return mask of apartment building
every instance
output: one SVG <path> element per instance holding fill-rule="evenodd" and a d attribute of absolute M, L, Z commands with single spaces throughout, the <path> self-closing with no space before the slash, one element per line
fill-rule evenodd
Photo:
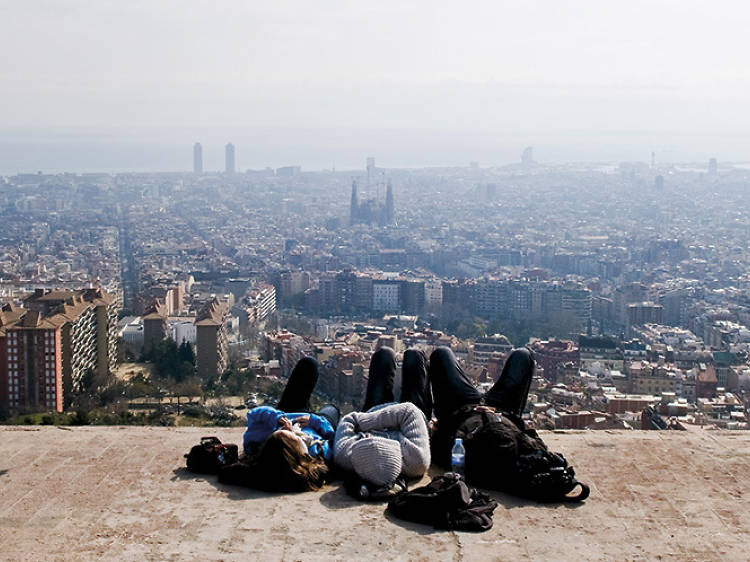
<path fill-rule="evenodd" d="M 203 379 L 207 379 L 222 373 L 228 365 L 228 349 L 226 324 L 229 311 L 227 303 L 220 301 L 216 298 L 212 298 L 205 306 L 195 320 L 196 334 L 196 367 L 198 376 Z"/>
<path fill-rule="evenodd" d="M 0 407 L 10 413 L 51 410 L 61 412 L 75 391 L 80 390 L 84 375 L 90 371 L 103 375 L 116 366 L 117 309 L 116 298 L 100 289 L 68 290 L 47 290 L 39 289 L 25 299 L 23 308 L 5 305 L 0 313 Z"/>

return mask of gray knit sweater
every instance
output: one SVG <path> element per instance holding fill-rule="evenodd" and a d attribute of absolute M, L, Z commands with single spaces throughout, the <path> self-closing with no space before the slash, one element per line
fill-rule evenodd
<path fill-rule="evenodd" d="M 381 474 L 368 479 L 372 472 L 387 470 L 386 465 L 396 468 L 396 475 L 400 473 L 408 477 L 421 477 L 428 469 L 431 461 L 430 452 L 429 435 L 425 417 L 421 410 L 411 403 L 398 403 L 374 408 L 367 412 L 352 412 L 343 417 L 337 428 L 334 444 L 334 461 L 338 466 L 347 471 L 355 470 L 367 479 L 376 480 L 388 480 Z M 400 458 L 389 458 L 393 451 L 398 455 L 397 443 L 400 448 Z M 365 476 L 361 471 L 362 466 L 367 467 Z M 364 445 L 371 442 L 375 442 L 374 446 Z"/>

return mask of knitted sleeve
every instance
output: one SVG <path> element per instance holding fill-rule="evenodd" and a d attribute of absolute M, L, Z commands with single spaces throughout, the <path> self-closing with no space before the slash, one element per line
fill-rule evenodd
<path fill-rule="evenodd" d="M 333 455 L 335 463 L 341 468 L 346 471 L 352 471 L 353 469 L 351 458 L 353 445 L 358 440 L 358 433 L 356 419 L 357 413 L 353 412 L 346 415 L 340 420 L 335 434 Z"/>
<path fill-rule="evenodd" d="M 418 477 L 423 475 L 429 467 L 431 461 L 428 429 L 424 415 L 413 403 L 399 403 L 374 411 L 354 414 L 353 419 L 361 432 L 384 430 L 397 430 L 403 461 L 403 473 L 410 477 Z"/>

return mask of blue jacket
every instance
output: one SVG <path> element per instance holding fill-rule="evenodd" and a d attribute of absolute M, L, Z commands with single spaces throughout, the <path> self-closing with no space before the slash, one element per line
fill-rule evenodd
<path fill-rule="evenodd" d="M 309 448 L 310 455 L 323 458 L 328 464 L 332 459 L 332 443 L 335 435 L 335 431 L 328 419 L 320 415 L 304 413 L 287 413 L 268 406 L 258 406 L 247 413 L 248 426 L 243 439 L 243 446 L 246 454 L 252 453 L 275 431 L 279 429 L 278 421 L 282 417 L 287 417 L 293 424 L 295 419 L 304 416 L 309 416 L 309 424 L 301 429 L 316 440 Z"/>

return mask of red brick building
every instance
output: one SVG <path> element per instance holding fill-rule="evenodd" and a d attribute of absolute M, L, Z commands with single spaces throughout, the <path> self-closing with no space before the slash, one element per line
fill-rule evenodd
<path fill-rule="evenodd" d="M 553 382 L 557 382 L 559 366 L 566 363 L 572 363 L 577 367 L 579 364 L 579 356 L 578 349 L 574 342 L 569 340 L 536 340 L 531 343 L 530 347 L 533 351 L 537 365 L 543 369 L 544 378 Z"/>
<path fill-rule="evenodd" d="M 697 367 L 696 380 L 696 400 L 699 398 L 711 398 L 715 395 L 718 384 L 718 381 L 715 368 L 711 363 L 699 363 Z"/>
<path fill-rule="evenodd" d="M 11 414 L 40 411 L 62 411 L 71 392 L 81 387 L 83 377 L 87 372 L 106 373 L 116 363 L 116 303 L 113 297 L 98 289 L 86 289 L 79 291 L 56 291 L 38 290 L 24 301 L 24 309 L 7 304 L 0 311 L 0 409 Z"/>

